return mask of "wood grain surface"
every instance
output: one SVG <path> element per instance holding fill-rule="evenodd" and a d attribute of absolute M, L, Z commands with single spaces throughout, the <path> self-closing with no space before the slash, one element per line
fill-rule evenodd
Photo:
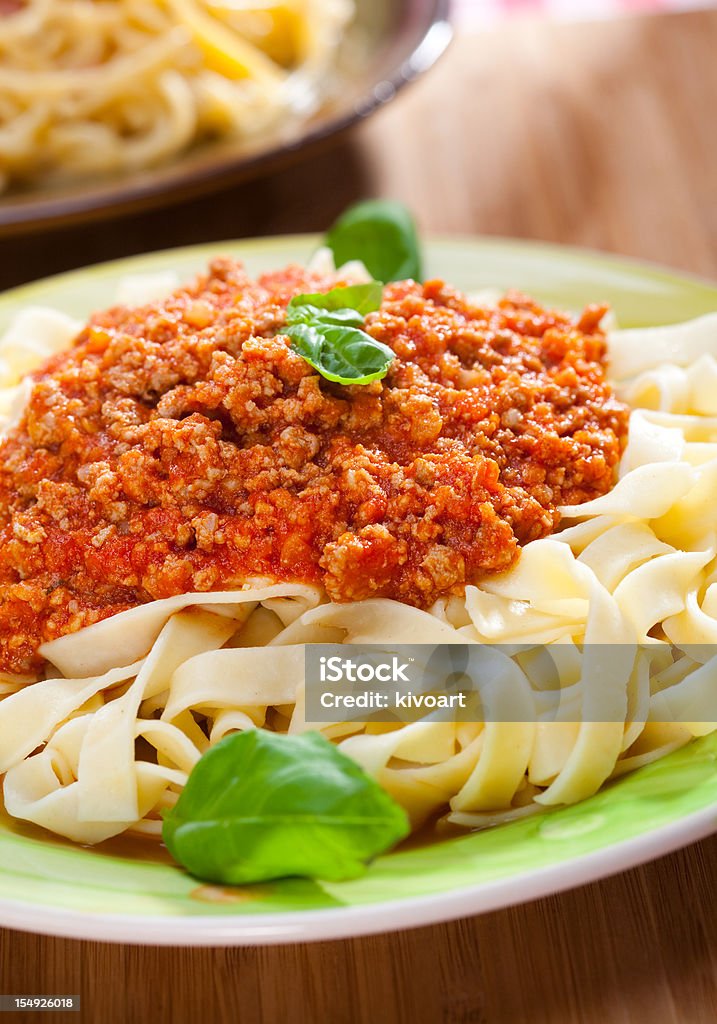
<path fill-rule="evenodd" d="M 517 21 L 508 30 L 461 37 L 439 67 L 383 113 L 346 138 L 263 181 L 183 206 L 113 223 L 0 242 L 0 286 L 132 252 L 229 237 L 324 228 L 351 199 L 370 194 L 396 195 L 415 207 L 424 230 L 530 237 L 579 244 L 659 261 L 717 279 L 717 11 L 569 26 Z M 698 1024 L 717 1021 L 717 838 L 612 879 L 533 904 L 441 926 L 357 940 L 303 946 L 226 950 L 175 950 L 82 943 L 0 932 L 0 993 L 82 993 L 82 1019 L 110 1024 L 151 1021 L 250 1024 L 488 1024 L 517 1021 L 602 1024 Z M 50 1018 L 77 1022 L 78 1014 L 58 1014 Z M 22 1014 L 23 1020 L 48 1020 L 46 1015 Z"/>

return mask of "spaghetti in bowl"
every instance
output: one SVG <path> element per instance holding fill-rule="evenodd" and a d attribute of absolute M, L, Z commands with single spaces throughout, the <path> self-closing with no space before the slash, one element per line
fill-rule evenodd
<path fill-rule="evenodd" d="M 168 3 L 122 0 L 116 2 L 52 4 L 41 0 L 26 0 L 3 11 L 0 41 L 0 186 L 143 170 L 180 153 L 192 143 L 211 136 L 251 137 L 265 131 L 283 116 L 311 109 L 318 99 L 317 85 L 332 64 L 342 35 L 355 13 L 350 0 L 288 4 L 207 4 L 193 0 L 172 0 Z"/>
<path fill-rule="evenodd" d="M 476 743 L 477 736 L 469 737 L 466 727 L 453 727 L 452 738 L 447 736 L 448 731 L 445 726 L 429 727 L 428 732 L 433 732 L 429 750 L 429 737 L 420 735 L 427 729 L 417 730 L 409 726 L 399 738 L 399 730 L 367 736 L 365 734 L 342 738 L 339 734 L 333 740 L 370 771 L 373 771 L 396 798 L 405 800 L 416 821 L 432 810 L 426 806 L 425 793 L 432 793 L 434 799 L 437 791 L 439 792 L 444 803 L 454 800 L 453 815 L 464 821 L 464 815 L 472 819 L 467 824 L 484 824 L 494 820 L 495 811 L 516 810 L 536 802 L 534 796 L 549 793 L 547 803 L 551 803 L 550 785 L 558 780 L 563 788 L 572 776 L 572 785 L 576 785 L 578 780 L 586 788 L 581 795 L 587 795 L 590 785 L 596 788 L 595 781 L 601 771 L 605 771 L 606 761 L 612 756 L 612 764 L 607 773 L 609 775 L 617 766 L 631 767 L 641 762 L 635 758 L 650 759 L 651 756 L 669 749 L 673 745 L 690 737 L 681 732 L 657 736 L 658 730 L 649 725 L 641 729 L 643 750 L 636 741 L 629 743 L 631 729 L 634 736 L 638 727 L 639 714 L 634 721 L 625 721 L 616 729 L 613 723 L 609 723 L 608 730 L 611 734 L 613 743 L 617 734 L 621 737 L 617 754 L 605 754 L 606 759 L 599 766 L 594 747 L 593 752 L 585 759 L 580 773 L 570 769 L 568 756 L 577 746 L 573 738 L 567 738 L 563 767 L 569 769 L 561 781 L 559 771 L 553 777 L 551 784 L 538 785 L 529 781 L 526 783 L 518 783 L 507 801 L 497 802 L 493 796 L 493 807 L 481 807 L 481 791 L 477 785 L 478 774 L 474 772 L 479 767 L 479 747 L 488 759 L 483 762 L 483 795 L 485 795 L 485 785 L 491 778 L 490 767 L 491 747 L 485 749 L 481 743 Z M 620 610 L 623 619 L 627 618 L 627 611 L 634 607 L 642 607 L 642 602 L 636 605 L 633 598 L 622 597 L 629 593 L 629 586 L 619 593 L 619 584 L 610 589 L 610 580 L 600 580 L 603 565 L 611 565 L 611 571 L 619 575 L 620 559 L 613 559 L 612 561 L 598 555 L 598 549 L 592 549 L 596 557 L 592 561 L 588 546 L 612 531 L 618 526 L 634 528 L 644 537 L 645 523 L 636 523 L 634 514 L 636 506 L 632 506 L 633 512 L 626 514 L 613 507 L 604 513 L 605 521 L 599 522 L 599 515 L 585 515 L 585 523 L 575 531 L 570 525 L 552 535 L 533 541 L 524 547 L 513 568 L 508 573 L 483 578 L 476 587 L 473 596 L 475 603 L 469 614 L 478 615 L 474 607 L 482 604 L 484 610 L 488 601 L 493 622 L 495 609 L 500 609 L 505 622 L 505 612 L 512 608 L 515 611 L 517 602 L 526 601 L 526 594 L 531 605 L 527 616 L 533 629 L 541 628 L 545 630 L 545 621 L 548 621 L 553 632 L 564 628 L 563 638 L 569 633 L 572 638 L 581 634 L 576 634 L 576 622 L 583 631 L 586 629 L 590 612 L 584 613 L 592 604 L 594 614 L 606 614 L 606 608 L 615 610 L 610 600 L 604 597 L 602 608 L 590 588 L 596 587 L 593 577 L 596 577 L 601 588 L 609 594 Z M 347 603 L 329 603 L 319 589 L 312 586 L 291 594 L 275 590 L 261 591 L 259 581 L 252 582 L 253 596 L 267 603 L 261 611 L 258 608 L 253 611 L 255 620 L 258 617 L 263 621 L 251 626 L 252 631 L 258 630 L 260 626 L 267 631 L 261 637 L 261 645 L 268 644 L 265 649 L 272 653 L 264 656 L 268 659 L 260 664 L 260 676 L 269 683 L 270 664 L 278 665 L 288 659 L 279 672 L 275 685 L 280 686 L 282 680 L 293 679 L 300 665 L 288 665 L 295 652 L 292 649 L 302 642 L 312 639 L 305 632 L 307 629 L 319 629 L 324 637 L 326 628 L 340 631 L 345 636 L 349 634 L 346 617 L 355 638 L 365 639 L 367 633 L 381 640 L 387 637 L 395 643 L 402 635 L 414 642 L 418 633 L 422 641 L 429 642 L 435 638 L 438 642 L 444 641 L 448 630 L 460 630 L 462 641 L 468 639 L 468 629 L 476 628 L 474 619 L 467 627 L 459 618 L 454 601 L 433 602 L 431 606 L 433 614 L 396 600 L 383 597 L 355 602 L 355 605 L 361 604 L 364 617 L 351 623 L 350 620 L 356 608 Z M 182 786 L 178 772 L 183 772 L 180 756 L 186 758 L 185 769 L 191 765 L 191 744 L 198 750 L 207 738 L 210 716 L 205 715 L 213 698 L 205 691 L 199 697 L 195 688 L 194 696 L 197 701 L 192 707 L 197 714 L 189 713 L 200 722 L 204 740 L 194 734 L 189 743 L 175 742 L 172 755 L 175 759 L 172 764 L 162 763 L 170 756 L 167 753 L 170 737 L 177 739 L 175 734 L 162 729 L 168 723 L 177 729 L 176 723 L 184 712 L 181 709 L 181 696 L 174 705 L 167 703 L 166 685 L 159 693 L 151 696 L 151 686 L 160 686 L 162 673 L 173 672 L 173 659 L 188 653 L 188 648 L 181 650 L 180 643 L 186 627 L 189 634 L 195 635 L 211 627 L 223 626 L 225 630 L 234 628 L 231 623 L 225 624 L 235 613 L 225 606 L 233 601 L 238 605 L 245 602 L 246 592 L 218 592 L 206 603 L 204 613 L 190 612 L 187 619 L 174 614 L 172 628 L 158 641 L 157 658 L 152 659 L 153 664 L 144 668 L 135 666 L 132 672 L 144 673 L 143 678 L 130 696 L 131 686 L 128 689 L 126 684 L 132 678 L 136 680 L 138 676 L 130 676 L 107 683 L 106 678 L 104 687 L 99 686 L 77 716 L 71 711 L 62 719 L 68 725 L 92 718 L 101 724 L 103 716 L 97 714 L 101 705 L 111 709 L 113 704 L 122 705 L 126 709 L 137 698 L 139 686 L 148 686 L 142 691 L 139 712 L 133 719 L 133 728 L 144 729 L 159 744 L 161 742 L 165 753 L 148 758 L 144 747 L 145 763 L 156 766 L 148 774 L 154 773 L 156 777 L 147 785 L 164 787 L 163 792 L 177 791 Z M 147 643 L 152 643 L 152 634 L 143 631 L 136 611 L 108 618 L 98 626 L 93 626 L 85 634 L 89 642 L 85 643 L 84 662 L 76 662 L 76 667 L 80 666 L 76 676 L 91 685 L 92 673 L 100 674 L 105 666 L 101 664 L 102 651 L 109 652 L 114 659 L 114 666 L 120 661 L 129 664 L 135 653 L 132 645 L 136 642 L 138 649 L 144 645 L 144 649 L 140 651 L 140 658 L 146 654 Z M 118 733 L 110 729 L 109 733 L 104 734 L 99 747 L 94 749 L 102 752 L 93 764 L 91 743 L 85 746 L 86 736 L 79 737 L 81 729 L 76 723 L 61 737 L 55 753 L 51 749 L 45 756 L 50 763 L 54 757 L 58 766 L 62 760 L 72 766 L 72 757 L 77 757 L 77 766 L 82 764 L 80 752 L 84 748 L 85 764 L 93 767 L 89 778 L 95 778 L 95 769 L 106 771 L 109 764 L 117 766 L 121 762 L 107 755 L 113 750 L 127 749 L 123 739 L 118 743 Z M 679 562 L 674 556 L 677 553 L 687 553 L 694 563 L 695 582 L 702 569 L 695 569 L 697 559 L 692 557 L 701 549 L 696 542 L 682 547 L 657 537 L 657 543 L 673 547 L 673 552 L 660 548 L 635 567 L 631 562 L 628 572 L 622 576 L 629 581 L 632 573 L 645 566 L 653 573 L 660 569 L 673 578 L 675 574 L 675 564 Z M 211 644 L 223 649 L 200 652 L 199 659 L 210 656 L 217 666 L 225 661 L 228 663 L 234 660 L 236 664 L 247 664 L 247 659 L 256 658 L 257 644 L 249 646 L 227 646 L 227 641 L 222 639 L 217 632 Z M 207 678 L 217 685 L 228 677 L 226 671 L 208 668 L 211 662 L 205 662 L 204 667 L 197 673 L 200 678 L 192 681 L 191 660 L 184 663 L 189 667 L 176 674 L 176 694 L 191 695 L 192 687 L 206 685 Z M 271 705 L 270 715 L 274 728 L 290 730 L 292 717 L 296 728 L 300 721 L 286 692 L 272 694 L 277 703 Z M 494 745 L 493 754 L 503 751 L 501 777 L 507 786 L 514 777 L 514 767 L 508 770 L 505 764 L 505 752 L 512 748 L 506 730 L 509 728 L 505 723 L 495 723 L 496 738 L 502 735 L 502 741 Z M 222 705 L 219 710 L 233 714 L 256 714 L 257 705 L 246 702 L 240 706 Z M 151 628 L 159 635 L 165 617 L 176 610 L 165 605 L 163 608 L 155 606 L 155 612 L 158 613 Z M 74 776 L 71 766 L 64 785 L 58 785 L 57 791 L 79 795 L 76 787 L 73 791 L 72 786 L 80 781 Z M 546 572 L 546 566 L 560 566 L 560 578 L 557 599 L 563 603 L 556 607 L 555 581 Z M 624 497 L 625 485 L 620 482 L 613 489 L 606 492 L 606 497 L 599 500 L 621 501 L 621 488 Z M 157 827 L 151 823 L 158 820 L 154 810 L 148 811 L 144 824 L 139 824 L 140 831 L 151 831 Z M 83 828 L 96 827 L 99 821 L 104 821 L 104 828 L 107 835 L 107 819 L 95 817 L 94 827 L 86 811 L 82 812 Z M 524 767 L 527 767 L 531 757 L 534 758 L 534 779 L 537 778 L 539 747 L 534 744 Z M 530 284 L 529 276 L 522 276 L 525 273 L 518 265 L 511 283 Z M 507 592 L 506 580 L 509 586 L 526 588 L 526 579 L 531 580 L 530 587 L 534 588 L 530 593 L 523 588 L 522 596 L 515 596 L 514 592 Z M 100 633 L 90 631 L 107 628 L 114 623 L 118 627 L 113 640 L 107 633 L 104 640 Z M 597 749 L 604 750 L 607 747 L 609 752 L 610 737 L 605 735 L 604 729 Z M 557 786 L 553 791 L 556 797 L 555 804 L 566 803 L 564 787 L 562 793 Z M 63 673 L 66 678 L 59 684 L 63 686 L 74 673 L 68 660 Z M 38 728 L 36 708 L 24 728 Z M 633 436 L 623 455 L 623 468 L 627 467 L 626 461 L 631 450 L 630 445 L 638 435 Z M 107 814 L 107 779 L 104 779 L 103 814 Z M 646 474 L 638 475 L 641 492 L 645 492 Z M 545 633 L 536 642 L 553 643 L 558 637 L 549 638 Z M 249 723 L 244 721 L 244 726 L 235 718 L 229 729 L 247 727 Z M 456 869 L 455 854 L 446 852 L 447 861 Z M 622 475 L 628 481 L 630 473 L 638 471 L 640 467 L 634 466 Z M 234 693 L 233 699 L 247 700 L 246 692 Z M 506 839 L 517 823 L 504 826 Z M 666 414 L 657 412 L 648 421 L 653 423 Z M 656 489 L 665 502 L 664 482 Z M 633 540 L 626 547 L 635 558 L 635 545 Z M 214 611 L 210 610 L 214 601 L 222 601 L 221 614 L 217 616 L 216 612 L 221 609 L 214 603 Z M 596 723 L 589 723 L 587 732 L 597 733 Z M 93 837 L 86 832 L 76 838 L 93 841 Z M 119 831 L 117 826 L 127 827 L 117 820 L 110 823 L 111 827 Z M 386 617 L 389 604 L 391 610 L 397 612 L 394 619 Z M 588 298 L 593 294 L 589 280 L 585 283 Z M 572 296 L 566 296 L 565 305 L 576 305 Z M 124 619 L 127 624 L 122 627 L 122 615 L 135 616 L 134 620 Z M 609 799 L 612 790 L 606 790 L 599 799 Z M 81 631 L 66 638 L 67 641 L 83 636 Z M 111 725 L 109 721 L 112 713 L 104 713 L 105 725 Z M 651 514 L 647 522 L 653 523 L 655 509 L 646 510 Z M 592 779 L 586 780 L 585 767 L 590 767 Z M 687 314 L 701 311 L 693 306 L 686 309 Z M 536 635 L 523 631 L 520 635 L 530 639 Z M 61 800 L 69 803 L 67 796 L 60 797 L 55 806 L 59 806 Z M 255 677 L 258 663 L 255 660 L 251 672 Z M 648 588 L 654 592 L 656 583 L 648 581 Z M 138 612 L 143 613 L 153 605 L 139 607 Z M 479 279 L 482 284 L 489 272 L 481 273 Z M 60 646 L 57 647 L 57 660 L 63 657 Z M 702 444 L 704 441 L 687 440 L 687 444 Z M 488 617 L 484 614 L 481 620 L 483 630 Z M 612 542 L 619 540 L 619 534 L 612 533 Z M 78 655 L 66 648 L 69 658 Z M 470 775 L 474 776 L 469 787 L 465 785 Z M 448 786 L 453 785 L 453 792 L 446 790 L 446 779 Z M 272 580 L 272 588 L 283 585 Z M 31 739 L 30 732 L 25 733 L 26 742 Z M 660 565 L 660 559 L 667 557 L 668 561 Z M 397 743 L 403 742 L 406 746 L 401 750 Z M 554 755 L 556 744 L 549 744 Z M 625 352 L 630 342 L 629 336 L 626 339 Z M 693 460 L 695 449 L 688 450 Z M 634 578 L 630 584 L 632 586 L 640 581 Z M 13 737 L 18 735 L 17 727 L 13 729 Z M 399 859 L 410 854 L 393 855 Z M 456 735 L 463 728 L 463 736 L 460 738 Z M 129 826 L 135 828 L 140 818 Z M 48 793 L 43 794 L 38 802 L 44 800 Z M 70 690 L 74 684 L 71 682 L 65 689 Z M 498 772 L 498 761 L 492 766 Z M 48 704 L 43 700 L 40 703 L 44 708 Z M 619 793 L 619 784 L 612 788 Z M 409 795 L 413 786 L 416 795 Z M 588 536 L 592 532 L 595 535 L 591 541 Z M 25 795 L 29 790 L 19 787 Z M 503 632 L 503 638 L 510 635 L 507 631 Z M 75 730 L 75 738 L 71 737 L 72 728 Z M 155 781 L 163 773 L 164 776 L 159 782 Z M 704 377 L 704 365 L 699 376 Z M 229 643 L 239 643 L 238 637 Z M 117 713 L 117 721 L 124 717 Z M 486 633 L 478 634 L 485 640 Z M 626 695 L 630 684 L 625 684 Z M 94 839 L 100 838 L 99 833 L 95 833 Z M 685 642 L 694 642 L 694 638 L 685 640 Z M 582 747 L 585 748 L 585 730 Z M 462 797 L 455 799 L 463 789 Z M 472 866 L 481 875 L 474 862 Z M 685 413 L 672 413 L 684 417 Z M 259 635 L 253 631 L 255 641 Z M 562 646 L 569 647 L 563 639 Z M 593 270 L 599 279 L 599 271 Z M 676 493 L 673 487 L 670 497 Z M 198 660 L 194 668 L 200 668 Z M 160 741 L 160 733 L 166 733 Z M 480 837 L 468 837 L 471 841 Z M 66 643 L 60 638 L 59 645 Z M 250 626 L 248 621 L 242 628 Z M 153 708 L 152 701 L 158 699 Z M 314 604 L 313 610 L 307 605 Z M 116 652 L 121 649 L 121 657 Z M 169 714 L 164 714 L 169 706 Z M 593 740 L 597 740 L 597 735 L 593 735 Z M 360 883 L 350 883 L 356 887 Z M 176 599 L 180 604 L 183 598 Z M 501 282 L 488 281 L 489 284 Z M 197 598 L 187 600 L 196 602 Z M 469 607 L 466 600 L 464 608 Z M 73 699 L 80 695 L 76 692 Z M 522 774 L 527 778 L 525 769 Z M 463 755 L 463 761 L 460 761 L 460 755 Z M 98 659 L 92 664 L 91 659 Z M 24 692 L 31 692 L 23 687 Z M 183 747 L 180 755 L 179 746 Z M 440 784 L 444 789 L 438 790 Z M 156 727 L 153 723 L 161 723 Z M 158 672 L 152 677 L 152 672 Z"/>
<path fill-rule="evenodd" d="M 445 0 L 401 0 L 387 5 L 376 0 L 334 0 L 330 3 L 210 4 L 204 1 L 53 4 L 35 0 L 30 4 L 12 3 L 1 13 L 5 66 L 0 77 L 0 230 L 13 233 L 47 221 L 77 219 L 98 211 L 165 202 L 177 193 L 200 192 L 230 181 L 250 178 L 298 150 L 349 126 L 392 98 L 397 90 L 436 61 L 450 39 Z"/>

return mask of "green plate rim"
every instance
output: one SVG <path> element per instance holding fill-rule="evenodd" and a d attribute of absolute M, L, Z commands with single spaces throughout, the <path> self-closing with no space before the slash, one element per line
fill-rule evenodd
<path fill-rule="evenodd" d="M 133 272 L 151 268 L 162 260 L 223 253 L 228 249 L 248 249 L 253 253 L 270 252 L 289 244 L 306 245 L 308 253 L 320 246 L 323 235 L 315 231 L 253 238 L 238 238 L 159 249 L 104 261 L 64 271 L 5 289 L 0 292 L 0 302 L 17 299 L 40 291 L 49 285 L 72 284 L 86 277 L 102 277 L 124 267 L 131 267 Z M 536 256 L 543 254 L 553 257 L 561 255 L 573 256 L 582 262 L 594 262 L 596 266 L 609 266 L 614 270 L 645 274 L 670 284 L 679 283 L 717 291 L 717 281 L 690 271 L 670 267 L 657 261 L 611 253 L 594 248 L 506 236 L 472 235 L 444 233 L 431 233 L 424 238 L 427 247 L 460 247 L 471 251 L 478 247 L 506 250 L 517 249 Z"/>

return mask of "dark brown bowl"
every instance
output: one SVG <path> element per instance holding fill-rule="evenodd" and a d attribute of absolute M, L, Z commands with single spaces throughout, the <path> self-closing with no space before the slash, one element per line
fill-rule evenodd
<path fill-rule="evenodd" d="M 195 147 L 173 161 L 144 172 L 12 191 L 0 198 L 0 237 L 166 204 L 257 176 L 358 122 L 390 101 L 403 86 L 432 66 L 448 45 L 452 32 L 449 21 L 450 0 L 357 0 L 358 14 L 345 42 L 350 59 L 340 61 L 340 82 L 333 98 L 309 119 L 249 144 L 225 141 Z"/>

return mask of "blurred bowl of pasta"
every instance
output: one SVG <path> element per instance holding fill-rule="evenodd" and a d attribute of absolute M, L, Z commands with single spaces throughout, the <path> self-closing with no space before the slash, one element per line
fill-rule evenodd
<path fill-rule="evenodd" d="M 20 233 L 47 226 L 155 206 L 256 176 L 361 120 L 392 99 L 402 86 L 432 66 L 450 42 L 449 0 L 0 0 L 0 234 Z"/>

